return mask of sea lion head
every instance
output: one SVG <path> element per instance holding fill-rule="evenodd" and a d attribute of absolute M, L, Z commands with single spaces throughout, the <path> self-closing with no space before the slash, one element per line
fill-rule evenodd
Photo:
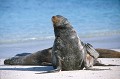
<path fill-rule="evenodd" d="M 52 17 L 53 26 L 56 27 L 61 27 L 61 28 L 65 26 L 65 25 L 69 23 L 67 19 L 67 18 L 64 17 L 60 15 L 57 15 Z"/>

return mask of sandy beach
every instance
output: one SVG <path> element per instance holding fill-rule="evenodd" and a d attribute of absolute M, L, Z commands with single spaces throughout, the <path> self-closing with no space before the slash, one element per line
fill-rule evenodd
<path fill-rule="evenodd" d="M 62 71 L 54 73 L 39 74 L 39 73 L 51 70 L 53 70 L 53 67 L 51 66 L 29 66 L 13 65 L 14 66 L 8 65 L 4 65 L 3 63 L 3 59 L 0 59 L 0 79 L 120 79 L 120 66 L 95 66 L 92 68 L 98 68 L 98 70 L 83 70 L 67 71 Z M 120 65 L 120 58 L 99 58 L 100 61 L 105 64 L 111 64 Z"/>
<path fill-rule="evenodd" d="M 46 67 L 36 66 L 5 66 L 3 67 L 2 65 L 1 69 L 4 69 L 0 71 L 1 75 L 0 77 L 1 77 L 0 79 L 119 79 L 120 77 L 120 67 L 114 66 L 116 67 L 93 67 L 96 68 L 105 69 L 109 69 L 109 68 L 112 70 L 103 70 L 97 71 L 85 70 L 69 71 L 63 71 L 56 73 L 40 74 L 35 74 L 38 73 L 42 72 L 42 69 L 46 68 L 46 69 L 45 70 L 49 70 L 53 68 L 51 67 L 47 67 L 47 68 Z"/>

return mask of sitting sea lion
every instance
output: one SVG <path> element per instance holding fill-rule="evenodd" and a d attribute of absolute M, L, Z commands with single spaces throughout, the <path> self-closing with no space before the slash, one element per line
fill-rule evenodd
<path fill-rule="evenodd" d="M 97 51 L 94 52 L 93 49 L 89 48 L 90 46 L 89 44 L 85 44 L 85 45 L 84 47 L 82 42 L 83 41 L 81 41 L 73 27 L 71 25 L 66 18 L 60 15 L 55 15 L 57 16 L 53 16 L 52 19 L 54 30 L 55 35 L 55 39 L 54 44 L 52 50 L 52 64 L 54 68 L 56 68 L 57 71 L 63 70 L 67 71 L 72 70 L 76 70 L 83 69 L 84 67 L 88 69 L 88 68 L 92 66 L 90 64 L 89 66 L 86 60 L 86 58 L 87 52 L 91 52 L 89 54 L 94 57 L 97 58 L 98 58 L 99 55 Z"/>

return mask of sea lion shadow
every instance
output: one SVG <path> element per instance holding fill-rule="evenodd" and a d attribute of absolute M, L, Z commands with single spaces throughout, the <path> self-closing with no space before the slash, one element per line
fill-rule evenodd
<path fill-rule="evenodd" d="M 109 68 L 110 69 L 101 69 L 97 68 L 93 68 L 91 69 L 83 69 L 85 70 L 96 71 L 102 71 L 109 70 L 113 70 Z"/>
<path fill-rule="evenodd" d="M 9 70 L 22 71 L 48 71 L 53 70 L 53 67 L 51 66 L 43 66 L 37 67 L 39 66 L 35 67 L 26 67 L 28 68 L 24 67 L 20 68 L 22 67 L 17 67 L 17 66 L 13 68 L 7 68 L 9 67 L 4 68 L 0 68 L 0 70 Z"/>

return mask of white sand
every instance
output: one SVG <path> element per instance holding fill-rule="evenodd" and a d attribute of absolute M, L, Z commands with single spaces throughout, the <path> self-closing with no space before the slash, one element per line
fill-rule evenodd
<path fill-rule="evenodd" d="M 4 59 L 0 59 L 0 79 L 120 79 L 120 66 L 95 66 L 92 68 L 98 68 L 102 70 L 83 70 L 67 71 L 62 71 L 54 73 L 36 74 L 36 73 L 40 73 L 46 71 L 52 70 L 54 68 L 51 66 L 19 66 L 21 65 L 13 66 L 3 65 L 3 63 Z M 120 58 L 99 58 L 103 64 L 111 64 L 120 65 Z"/>
<path fill-rule="evenodd" d="M 53 66 L 11 66 L 1 65 L 0 68 L 0 79 L 120 79 L 120 66 L 94 66 L 94 68 L 104 69 L 102 70 L 82 70 L 68 71 L 64 71 L 53 73 L 37 74 L 35 73 L 38 73 L 54 69 L 51 67 Z M 102 59 L 103 58 L 99 59 L 104 63 L 109 64 L 115 64 L 120 65 L 120 58 L 104 58 Z M 104 70 L 105 69 L 107 70 Z"/>

